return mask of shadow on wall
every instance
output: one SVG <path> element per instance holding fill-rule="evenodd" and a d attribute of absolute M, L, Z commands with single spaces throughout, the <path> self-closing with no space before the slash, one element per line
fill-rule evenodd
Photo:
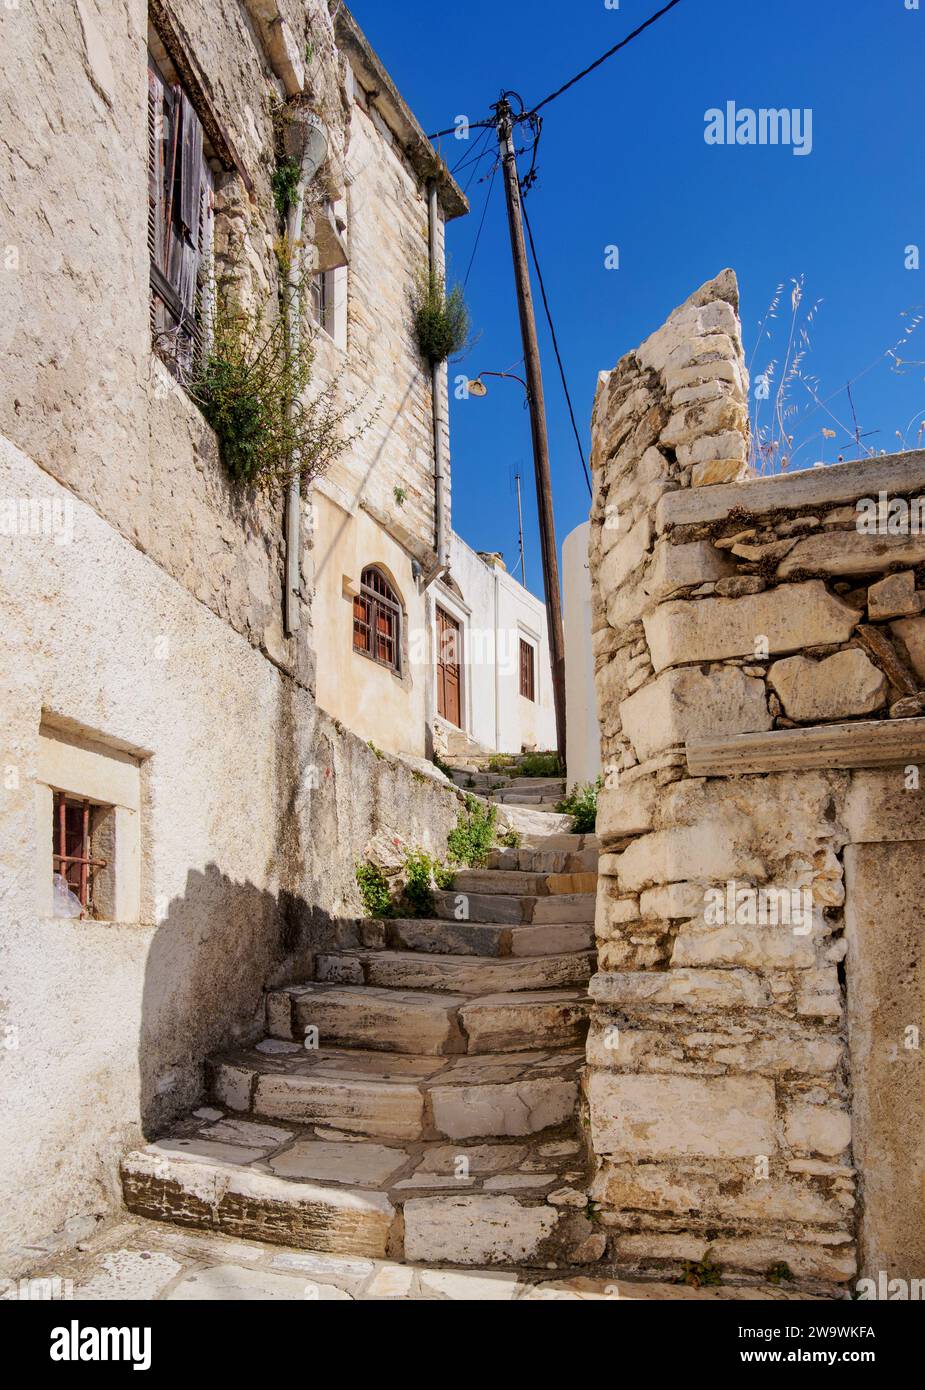
<path fill-rule="evenodd" d="M 262 1033 L 264 983 L 284 958 L 294 963 L 308 937 L 312 911 L 305 901 L 291 892 L 274 893 L 228 877 L 213 863 L 201 871 L 189 871 L 183 896 L 173 900 L 151 943 L 146 965 L 139 1033 L 140 1118 L 144 1135 L 150 1139 L 179 1111 L 201 1099 L 205 1057 L 215 1049 L 249 1042 Z"/>

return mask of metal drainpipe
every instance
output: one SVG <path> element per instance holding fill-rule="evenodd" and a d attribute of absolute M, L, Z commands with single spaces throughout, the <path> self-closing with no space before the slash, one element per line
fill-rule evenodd
<path fill-rule="evenodd" d="M 297 351 L 301 333 L 301 297 L 299 290 L 302 271 L 302 254 L 301 247 L 306 189 L 319 170 L 327 153 L 327 139 L 323 124 L 312 113 L 302 112 L 297 120 L 302 132 L 300 176 L 294 199 L 287 214 L 287 235 L 291 251 L 286 312 L 288 337 L 291 351 Z M 300 599 L 301 481 L 297 475 L 288 485 L 285 519 L 285 573 L 284 624 L 286 636 L 294 635 L 301 627 L 301 606 Z"/>
<path fill-rule="evenodd" d="M 446 425 L 442 376 L 442 364 L 433 364 L 431 369 L 434 443 L 435 531 L 435 545 L 437 565 L 441 572 L 448 566 L 448 537 L 446 528 L 445 485 L 446 456 L 444 444 L 444 433 Z M 432 273 L 443 274 L 443 266 L 440 258 L 437 233 L 439 220 L 437 181 L 431 180 L 428 187 L 429 235 L 429 266 Z"/>

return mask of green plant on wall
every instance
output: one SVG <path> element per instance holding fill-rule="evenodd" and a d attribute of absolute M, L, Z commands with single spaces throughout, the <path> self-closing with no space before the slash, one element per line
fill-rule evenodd
<path fill-rule="evenodd" d="M 451 861 L 459 865 L 470 867 L 478 867 L 484 864 L 495 842 L 497 807 L 493 805 L 484 805 L 474 796 L 468 794 L 465 798 L 464 809 L 459 812 L 457 826 L 448 834 L 447 847 Z"/>
<path fill-rule="evenodd" d="M 394 910 L 389 882 L 381 868 L 370 862 L 357 864 L 355 872 L 361 898 L 366 915 L 373 918 L 381 918 L 394 916 Z"/>
<path fill-rule="evenodd" d="M 373 415 L 355 424 L 355 405 L 340 405 L 337 378 L 318 391 L 312 391 L 314 356 L 311 338 L 302 333 L 293 344 L 288 327 L 285 303 L 280 309 L 268 300 L 258 312 L 245 309 L 225 295 L 218 295 L 208 316 L 209 334 L 188 388 L 218 436 L 223 462 L 233 481 L 273 491 L 296 477 L 307 481 L 323 473 L 368 428 Z"/>
<path fill-rule="evenodd" d="M 461 352 L 468 343 L 471 325 L 461 286 L 457 285 L 447 292 L 445 278 L 435 270 L 425 269 L 417 277 L 412 293 L 411 301 L 415 334 L 421 355 L 432 365 L 436 365 Z"/>
<path fill-rule="evenodd" d="M 271 185 L 277 215 L 281 222 L 285 219 L 294 201 L 300 177 L 300 161 L 288 156 L 279 160 L 272 176 Z"/>

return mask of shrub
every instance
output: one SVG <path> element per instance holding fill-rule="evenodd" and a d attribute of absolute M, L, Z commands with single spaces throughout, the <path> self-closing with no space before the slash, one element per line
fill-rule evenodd
<path fill-rule="evenodd" d="M 404 899 L 408 909 L 408 915 L 414 917 L 433 917 L 436 905 L 434 895 L 435 872 L 440 866 L 428 853 L 422 850 L 409 852 L 405 859 L 404 864 L 405 881 Z"/>
<path fill-rule="evenodd" d="M 497 836 L 497 844 L 502 847 L 515 849 L 520 847 L 522 840 L 520 833 L 516 829 L 510 828 L 509 829 L 499 832 Z"/>
<path fill-rule="evenodd" d="M 447 842 L 448 853 L 454 863 L 468 867 L 478 867 L 484 864 L 490 851 L 494 844 L 497 814 L 497 807 L 493 805 L 483 806 L 473 795 L 466 795 L 464 809 L 460 811 L 456 827 L 450 832 Z"/>
<path fill-rule="evenodd" d="M 598 778 L 595 784 L 576 785 L 556 806 L 556 811 L 572 816 L 572 833 L 585 834 L 593 833 L 596 827 L 597 801 L 602 779 Z"/>
<path fill-rule="evenodd" d="M 357 864 L 355 873 L 365 911 L 368 917 L 379 918 L 395 916 L 389 883 L 382 869 L 371 862 Z"/>
<path fill-rule="evenodd" d="M 233 481 L 272 490 L 296 477 L 308 480 L 325 472 L 371 424 L 372 414 L 350 430 L 345 428 L 356 407 L 352 404 L 344 408 L 337 403 L 338 379 L 333 379 L 320 392 L 310 396 L 314 359 L 311 337 L 300 333 L 298 343 L 291 344 L 285 308 L 272 313 L 269 301 L 260 312 L 246 310 L 219 295 L 208 314 L 210 334 L 187 387 L 218 436 L 223 462 Z"/>
<path fill-rule="evenodd" d="M 519 768 L 519 774 L 526 777 L 549 778 L 558 776 L 562 770 L 557 753 L 528 753 L 521 758 Z"/>
<path fill-rule="evenodd" d="M 276 211 L 280 221 L 284 220 L 294 200 L 299 181 L 301 165 L 298 159 L 287 157 L 279 161 L 273 174 L 271 183 Z"/>
<path fill-rule="evenodd" d="M 470 331 L 470 320 L 461 287 L 457 285 L 447 294 L 444 276 L 431 269 L 426 269 L 418 276 L 412 294 L 412 309 L 415 333 L 421 355 L 433 366 L 461 352 L 468 342 Z"/>

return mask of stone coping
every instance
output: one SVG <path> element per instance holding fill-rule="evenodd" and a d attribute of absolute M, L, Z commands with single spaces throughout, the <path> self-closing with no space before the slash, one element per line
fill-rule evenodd
<path fill-rule="evenodd" d="M 658 501 L 656 522 L 659 533 L 670 527 L 723 520 L 733 510 L 748 515 L 764 515 L 781 510 L 819 508 L 852 502 L 863 496 L 875 497 L 881 489 L 892 495 L 925 494 L 925 449 L 753 479 L 741 483 L 723 484 L 669 492 Z"/>
<path fill-rule="evenodd" d="M 689 742 L 685 746 L 688 770 L 694 776 L 733 776 L 747 774 L 825 768 L 868 768 L 894 766 L 925 761 L 925 718 L 913 718 L 816 726 L 759 733 L 749 733 Z"/>

